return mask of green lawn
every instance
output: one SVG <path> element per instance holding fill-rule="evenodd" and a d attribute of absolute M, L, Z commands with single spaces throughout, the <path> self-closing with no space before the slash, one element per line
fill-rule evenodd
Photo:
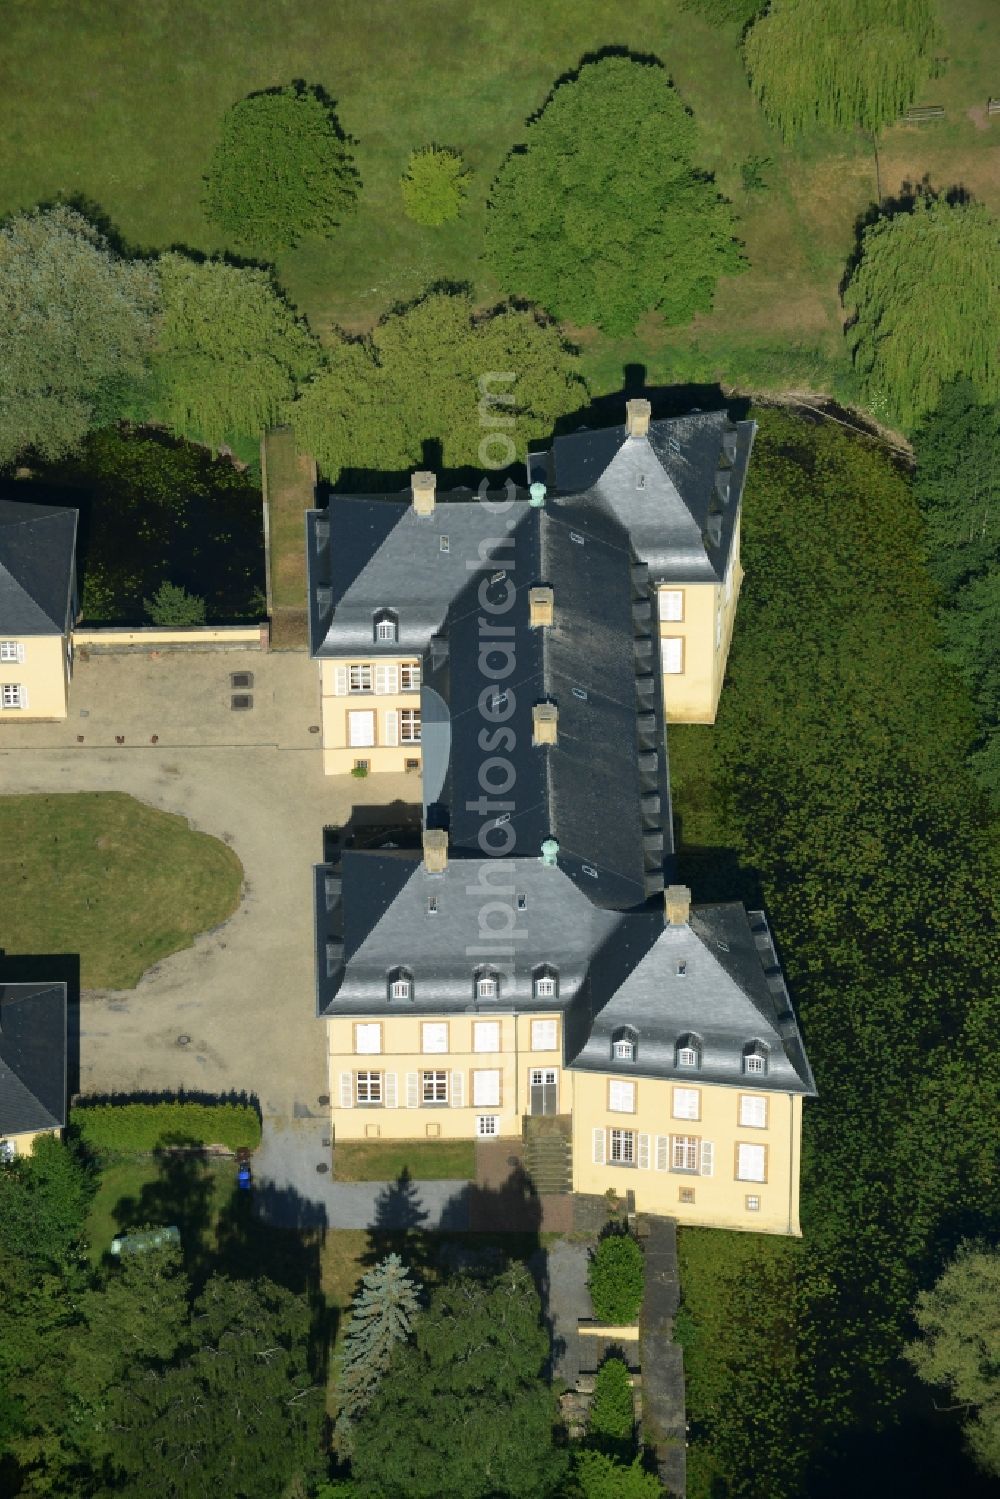
<path fill-rule="evenodd" d="M 0 883 L 4 891 L 3 946 L 20 954 L 80 953 L 82 988 L 133 988 L 148 967 L 173 952 L 192 945 L 195 935 L 225 922 L 239 904 L 243 872 L 238 858 L 224 843 L 192 829 L 183 817 L 160 812 L 120 792 L 0 797 Z"/>
<path fill-rule="evenodd" d="M 431 1142 L 345 1142 L 336 1145 L 334 1152 L 334 1171 L 337 1179 L 348 1181 L 397 1181 L 405 1171 L 415 1180 L 460 1179 L 472 1180 L 475 1176 L 475 1148 L 472 1141 L 443 1141 Z"/>
<path fill-rule="evenodd" d="M 471 282 L 484 303 L 498 294 L 480 259 L 482 221 L 490 181 L 557 78 L 595 48 L 621 43 L 661 57 L 700 123 L 703 161 L 738 205 L 752 270 L 722 283 L 713 313 L 680 330 L 665 330 L 653 319 L 631 340 L 582 335 L 585 365 L 597 394 L 620 388 L 624 364 L 645 363 L 648 383 L 718 378 L 758 388 L 826 388 L 845 372 L 838 289 L 857 220 L 876 194 L 872 142 L 861 134 L 817 133 L 788 148 L 765 121 L 747 87 L 733 27 L 714 27 L 675 0 L 643 0 L 610 8 L 604 0 L 511 0 L 500 8 L 462 0 L 413 0 L 402 16 L 396 0 L 341 0 L 334 8 L 317 0 L 154 0 L 137 8 L 125 0 L 15 0 L 5 8 L 0 127 L 8 148 L 0 160 L 0 213 L 59 193 L 80 194 L 100 206 L 130 243 L 148 249 L 179 242 L 204 251 L 226 248 L 201 213 L 202 182 L 224 110 L 247 92 L 301 78 L 323 85 L 336 100 L 343 127 L 352 138 L 364 186 L 358 213 L 330 240 L 304 243 L 277 264 L 279 279 L 322 335 L 335 322 L 356 330 L 439 279 Z M 925 93 L 949 111 L 944 123 L 889 129 L 880 140 L 883 193 L 928 176 L 936 187 L 958 183 L 1000 207 L 999 123 L 971 117 L 1000 86 L 1000 60 L 989 44 L 994 0 L 940 0 L 949 68 Z M 469 206 L 459 222 L 437 229 L 420 228 L 402 215 L 398 182 L 410 149 L 433 141 L 460 149 L 473 173 Z M 750 154 L 769 158 L 768 190 L 746 201 L 739 166 Z M 642 170 L 629 159 L 629 141 L 621 141 L 624 169 Z"/>

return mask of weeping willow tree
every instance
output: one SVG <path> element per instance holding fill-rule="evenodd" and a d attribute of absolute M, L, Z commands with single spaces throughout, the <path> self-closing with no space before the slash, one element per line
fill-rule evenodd
<path fill-rule="evenodd" d="M 983 205 L 919 198 L 910 213 L 880 218 L 865 231 L 860 260 L 846 290 L 845 304 L 854 321 L 848 331 L 855 363 L 873 411 L 909 428 L 937 405 L 943 384 L 967 376 L 982 402 L 1000 399 L 1000 354 L 997 347 L 997 330 L 1000 325 L 1000 223 Z"/>
<path fill-rule="evenodd" d="M 774 0 L 769 10 L 750 28 L 743 45 L 752 87 L 766 113 L 788 139 L 813 122 L 829 126 L 878 128 L 896 119 L 913 101 L 916 91 L 929 76 L 932 50 L 940 37 L 933 0 L 794 0 Z"/>

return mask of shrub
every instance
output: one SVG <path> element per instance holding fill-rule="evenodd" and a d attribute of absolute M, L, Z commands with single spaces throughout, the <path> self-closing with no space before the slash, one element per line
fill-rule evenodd
<path fill-rule="evenodd" d="M 655 1474 L 644 1471 L 638 1457 L 628 1466 L 600 1451 L 585 1450 L 576 1455 L 574 1467 L 576 1480 L 584 1499 L 658 1499 L 666 1493 Z"/>
<path fill-rule="evenodd" d="M 633 1438 L 635 1424 L 633 1391 L 627 1366 L 621 1358 L 609 1357 L 601 1366 L 596 1376 L 594 1395 L 589 1417 L 588 1430 L 599 1446 L 606 1446 L 619 1456 L 625 1456 Z"/>
<path fill-rule="evenodd" d="M 610 1233 L 601 1240 L 591 1258 L 588 1273 L 588 1285 L 596 1319 L 615 1324 L 630 1324 L 636 1319 L 642 1302 L 644 1269 L 642 1251 L 637 1241 L 628 1233 Z"/>
<path fill-rule="evenodd" d="M 206 606 L 203 598 L 187 592 L 183 587 L 164 581 L 160 586 L 152 599 L 144 599 L 144 608 L 153 624 L 164 627 L 201 625 L 206 621 Z"/>
<path fill-rule="evenodd" d="M 458 153 L 446 148 L 429 146 L 410 154 L 407 173 L 400 180 L 405 212 L 415 222 L 428 226 L 438 226 L 457 218 L 467 191 L 467 172 L 462 158 Z"/>
<path fill-rule="evenodd" d="M 124 1103 L 81 1104 L 70 1110 L 70 1122 L 86 1145 L 97 1151 L 109 1153 L 151 1152 L 164 1143 L 180 1140 L 202 1144 L 222 1144 L 233 1150 L 241 1147 L 256 1148 L 260 1141 L 260 1121 L 255 1111 L 248 1105 L 230 1103 L 206 1104 L 178 1100 L 152 1104 Z"/>

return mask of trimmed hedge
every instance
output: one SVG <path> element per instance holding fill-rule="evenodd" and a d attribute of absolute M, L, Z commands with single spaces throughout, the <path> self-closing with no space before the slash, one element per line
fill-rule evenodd
<path fill-rule="evenodd" d="M 97 1151 L 117 1153 L 150 1152 L 165 1144 L 222 1144 L 233 1150 L 241 1147 L 256 1148 L 261 1138 L 260 1120 L 254 1110 L 246 1105 L 230 1103 L 211 1104 L 177 1101 L 178 1102 L 80 1105 L 70 1110 L 70 1122 L 86 1145 Z"/>
<path fill-rule="evenodd" d="M 644 1279 L 643 1252 L 638 1242 L 628 1233 L 612 1233 L 602 1238 L 591 1258 L 588 1270 L 588 1286 L 596 1319 L 602 1322 L 621 1325 L 634 1323 L 642 1303 Z"/>
<path fill-rule="evenodd" d="M 628 1367 L 621 1358 L 609 1356 L 597 1371 L 593 1399 L 589 1415 L 588 1429 L 590 1436 L 601 1444 L 603 1438 L 612 1448 L 631 1443 L 635 1427 L 634 1398 Z"/>

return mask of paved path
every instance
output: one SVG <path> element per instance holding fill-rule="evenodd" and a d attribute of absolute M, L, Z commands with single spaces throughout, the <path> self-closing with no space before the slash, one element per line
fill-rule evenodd
<path fill-rule="evenodd" d="M 571 1388 L 575 1387 L 581 1368 L 578 1327 L 578 1318 L 593 1316 L 587 1281 L 589 1256 L 587 1245 L 562 1239 L 555 1242 L 547 1252 L 547 1309 L 552 1341 L 553 1373 Z"/>
<path fill-rule="evenodd" d="M 686 1484 L 686 1412 L 682 1349 L 672 1341 L 672 1322 L 679 1304 L 679 1285 L 676 1243 L 676 1223 L 670 1219 L 649 1217 L 645 1247 L 645 1290 L 641 1323 L 640 1348 L 645 1413 L 649 1429 L 645 1435 L 657 1445 L 660 1476 L 671 1495 L 684 1496 Z"/>

